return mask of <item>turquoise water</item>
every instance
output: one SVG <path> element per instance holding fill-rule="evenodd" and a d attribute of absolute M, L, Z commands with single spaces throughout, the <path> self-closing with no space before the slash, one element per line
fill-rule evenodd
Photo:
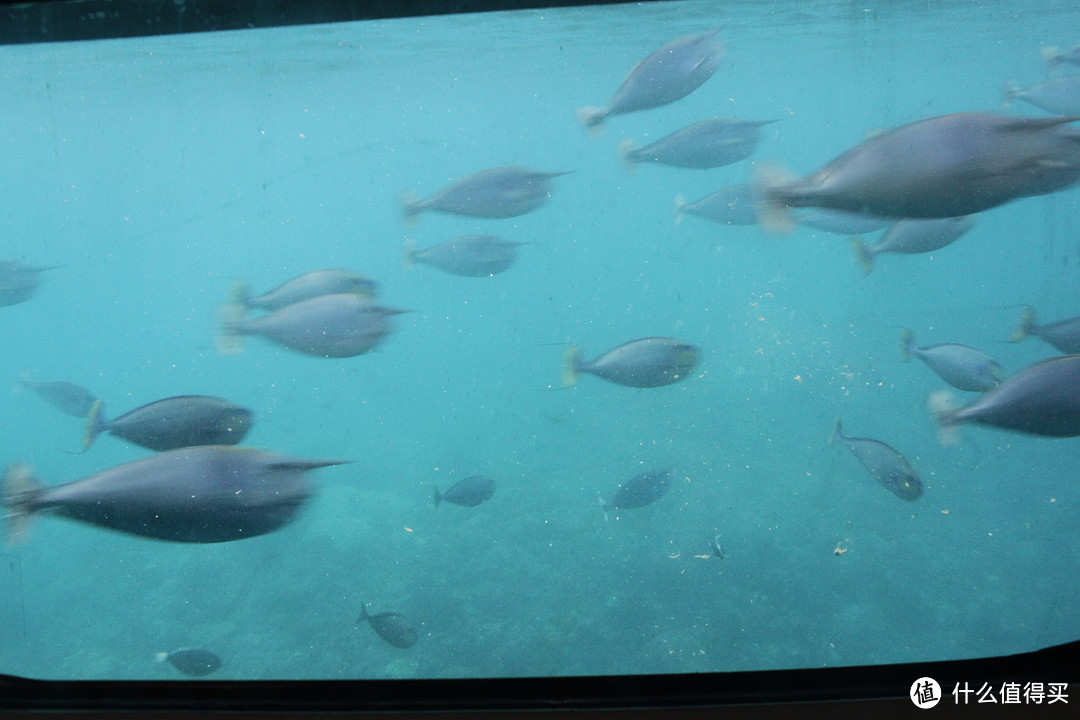
<path fill-rule="evenodd" d="M 114 413 L 178 393 L 221 395 L 257 413 L 249 444 L 299 456 L 351 458 L 353 465 L 316 471 L 319 492 L 296 522 L 271 535 L 226 545 L 170 545 L 43 516 L 22 545 L 0 551 L 0 672 L 48 678 L 176 678 L 154 652 L 205 646 L 226 660 L 218 678 L 385 678 L 697 672 L 939 660 L 1018 652 L 1078 638 L 1076 444 L 971 428 L 962 448 L 941 449 L 924 401 L 941 383 L 923 364 L 898 362 L 899 326 L 913 327 L 918 343 L 963 342 L 985 349 L 1012 373 L 1054 352 L 1037 341 L 1004 345 L 1025 302 L 1046 321 L 1079 315 L 1078 191 L 1020 201 L 985 213 L 961 242 L 927 256 L 884 256 L 864 279 L 845 238 L 802 228 L 786 238 L 671 215 L 676 193 L 693 199 L 754 176 L 751 161 L 704 172 L 648 166 L 624 175 L 614 149 L 624 136 L 644 142 L 708 116 L 773 119 L 755 156 L 805 174 L 875 131 L 951 111 L 1000 109 L 1002 81 L 1043 79 L 1040 46 L 1080 43 L 1080 18 L 1071 2 L 1009 3 L 677 3 L 328 25 L 201 35 L 0 48 L 5 114 L 1 257 L 58 266 L 30 303 L 0 309 L 0 378 L 76 381 L 99 394 Z M 346 360 L 311 359 L 252 338 L 241 356 L 219 357 L 213 343 L 214 312 L 237 277 L 263 291 L 300 272 L 342 266 L 374 276 L 386 304 L 413 310 L 375 353 Z M 723 24 L 726 58 L 708 83 L 675 105 L 608 120 L 605 136 L 591 140 L 574 118 L 578 106 L 603 104 L 635 62 L 672 39 Z M 6 461 L 29 460 L 48 483 L 64 483 L 147 454 L 110 437 L 76 456 L 81 424 L 25 392 L 9 395 L 0 414 Z M 513 164 L 561 172 L 547 206 L 514 220 L 476 220 L 428 214 L 406 231 L 396 198 L 408 190 L 423 196 L 480 169 Z M 701 347 L 700 376 L 669 387 L 638 391 L 588 377 L 558 392 L 562 343 L 576 341 L 588 355 L 649 335 L 672 335 Z M 456 278 L 423 266 L 403 275 L 399 252 L 406 235 L 423 247 L 468 232 L 527 242 L 515 268 L 491 279 Z M 921 473 L 927 492 L 910 505 L 878 486 L 843 448 L 826 444 L 838 413 L 850 435 L 878 438 L 898 448 Z M 595 500 L 639 472 L 670 466 L 679 479 L 658 503 L 605 520 Z M 421 638 L 409 651 L 388 646 L 355 620 L 363 603 L 412 618 Z M 495 498 L 480 507 L 433 506 L 433 492 L 474 473 L 497 479 Z M 708 541 L 720 532 L 729 557 L 710 557 Z M 1041 111 L 1020 105 L 1003 112 L 1039 116 Z"/>

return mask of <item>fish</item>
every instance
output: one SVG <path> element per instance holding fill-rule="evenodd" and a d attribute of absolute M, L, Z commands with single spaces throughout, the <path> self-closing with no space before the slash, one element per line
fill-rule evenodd
<path fill-rule="evenodd" d="M 870 246 L 856 238 L 851 241 L 864 276 L 872 272 L 876 256 L 883 253 L 914 254 L 931 252 L 947 246 L 960 238 L 973 227 L 976 215 L 967 215 L 957 217 L 926 219 L 903 219 L 894 223 L 874 245 Z"/>
<path fill-rule="evenodd" d="M 367 298 L 374 298 L 377 293 L 377 285 L 374 280 L 349 270 L 333 268 L 308 272 L 288 280 L 269 291 L 257 296 L 252 296 L 247 283 L 241 281 L 234 285 L 230 302 L 239 304 L 246 310 L 256 309 L 268 312 L 273 312 L 301 301 L 325 295 L 338 294 L 354 294 Z"/>
<path fill-rule="evenodd" d="M 758 224 L 760 196 L 759 187 L 751 182 L 726 187 L 688 204 L 681 195 L 676 196 L 674 213 L 675 225 L 679 224 L 686 213 L 716 223 L 729 225 L 746 226 Z"/>
<path fill-rule="evenodd" d="M 983 392 L 993 389 L 1006 377 L 1000 365 L 981 351 L 965 345 L 953 343 L 940 344 L 922 347 L 916 347 L 912 330 L 904 328 L 900 342 L 902 362 L 907 362 L 914 356 L 921 360 L 940 377 L 955 388 L 966 391 Z"/>
<path fill-rule="evenodd" d="M 1078 117 L 1018 118 L 975 112 L 964 112 L 921 120 L 875 136 L 845 152 L 808 177 L 791 181 L 780 180 L 779 171 L 764 169 L 758 177 L 763 186 L 762 225 L 775 232 L 790 227 L 790 208 L 811 206 L 838 209 L 891 218 L 935 218 L 968 215 L 1023 197 L 1046 194 L 1068 187 L 1080 179 L 1080 130 L 1065 125 Z"/>
<path fill-rule="evenodd" d="M 1071 116 L 1080 115 L 1080 74 L 1071 74 L 1052 78 L 1022 89 L 1015 81 L 1007 81 L 1003 86 L 1006 107 L 1016 99 L 1021 99 L 1047 112 L 1058 115 Z"/>
<path fill-rule="evenodd" d="M 1051 68 L 1059 65 L 1065 63 L 1076 65 L 1080 65 L 1080 45 L 1077 45 L 1072 48 L 1067 50 L 1060 50 L 1059 48 L 1052 46 L 1042 48 L 1042 56 L 1046 64 Z"/>
<path fill-rule="evenodd" d="M 144 405 L 111 420 L 105 420 L 103 403 L 95 402 L 87 416 L 87 422 L 82 445 L 83 452 L 89 448 L 99 434 L 105 432 L 150 450 L 161 451 L 201 445 L 235 445 L 241 442 L 253 425 L 253 415 L 251 410 L 218 397 L 198 395 L 187 395 L 167 398 Z"/>
<path fill-rule="evenodd" d="M 590 374 L 620 385 L 639 388 L 650 388 L 672 384 L 686 378 L 696 365 L 699 358 L 699 349 L 678 339 L 663 337 L 650 337 L 627 342 L 590 361 L 581 357 L 580 349 L 571 343 L 564 354 L 563 386 L 568 387 L 576 383 L 578 375 L 582 373 Z"/>
<path fill-rule="evenodd" d="M 838 416 L 834 424 L 834 430 L 829 442 L 838 440 L 846 446 L 876 481 L 895 495 L 907 501 L 917 500 L 923 494 L 923 486 L 918 474 L 901 454 L 886 443 L 874 439 L 848 437 L 843 432 L 841 420 Z"/>
<path fill-rule="evenodd" d="M 723 56 L 724 42 L 717 37 L 720 27 L 705 32 L 689 35 L 673 40 L 647 56 L 633 67 L 604 107 L 585 106 L 577 110 L 578 119 L 593 135 L 597 134 L 608 117 L 660 107 L 674 102 L 688 95 L 707 81 L 717 69 Z"/>
<path fill-rule="evenodd" d="M 391 316 L 410 311 L 381 307 L 368 298 L 352 293 L 319 296 L 287 306 L 268 315 L 249 318 L 231 316 L 227 313 L 219 318 L 218 348 L 220 353 L 229 354 L 241 351 L 240 337 L 255 335 L 292 350 L 312 356 L 341 358 L 357 356 L 371 351 L 381 343 L 393 328 L 389 320 Z"/>
<path fill-rule="evenodd" d="M 88 417 L 95 404 L 102 402 L 92 392 L 83 387 L 73 383 L 64 381 L 48 381 L 38 382 L 27 380 L 21 380 L 16 386 L 17 390 L 27 389 L 32 391 L 62 413 L 77 418 L 84 419 Z"/>
<path fill-rule="evenodd" d="M 618 145 L 618 154 L 626 171 L 632 172 L 638 163 L 653 163 L 688 169 L 711 169 L 736 163 L 750 156 L 757 147 L 761 138 L 760 127 L 775 121 L 753 121 L 730 118 L 713 118 L 694 123 L 644 147 L 638 147 L 632 139 L 626 138 Z"/>
<path fill-rule="evenodd" d="M 1080 317 L 1075 317 L 1044 325 L 1037 324 L 1035 310 L 1029 306 L 1025 306 L 1023 314 L 1014 333 L 1010 338 L 1010 342 L 1019 342 L 1029 337 L 1036 337 L 1046 342 L 1066 354 L 1080 354 Z"/>
<path fill-rule="evenodd" d="M 421 213 L 431 211 L 463 216 L 496 219 L 503 219 L 524 215 L 542 206 L 550 198 L 549 180 L 570 173 L 566 172 L 540 172 L 521 167 L 512 166 L 485 170 L 456 181 L 439 192 L 425 199 L 417 199 L 408 193 L 402 198 L 404 215 L 408 222 Z"/>
<path fill-rule="evenodd" d="M 202 649 L 181 649 L 167 653 L 157 653 L 155 660 L 159 662 L 167 662 L 184 675 L 191 677 L 203 677 L 214 673 L 224 665 L 222 659 L 212 652 Z"/>
<path fill-rule="evenodd" d="M 728 551 L 723 542 L 721 534 L 716 534 L 709 543 L 709 548 L 713 556 L 714 556 L 720 559 L 726 559 L 728 556 Z"/>
<path fill-rule="evenodd" d="M 362 605 L 361 614 L 355 624 L 367 622 L 373 629 L 379 637 L 389 644 L 402 649 L 407 649 L 415 645 L 418 639 L 418 635 L 410 620 L 401 614 L 393 612 L 386 612 L 373 615 L 368 614 L 366 605 Z"/>
<path fill-rule="evenodd" d="M 517 247 L 528 243 L 509 241 L 490 235 L 468 235 L 455 238 L 422 250 L 417 250 L 414 242 L 407 239 L 403 247 L 402 267 L 407 270 L 417 263 L 425 264 L 451 274 L 469 277 L 489 277 L 507 270 L 517 259 Z"/>
<path fill-rule="evenodd" d="M 435 489 L 434 499 L 436 508 L 444 501 L 467 507 L 475 507 L 489 500 L 495 492 L 495 481 L 483 476 L 469 476 L 453 485 L 444 493 L 440 494 L 438 488 Z"/>
<path fill-rule="evenodd" d="M 947 391 L 931 393 L 928 402 L 930 412 L 938 424 L 940 441 L 947 446 L 958 443 L 958 426 L 973 423 L 1005 430 L 1046 437 L 1080 437 L 1080 355 L 1066 355 L 1048 359 L 1030 366 L 1006 379 L 996 387 L 965 406 L 955 407 Z"/>
<path fill-rule="evenodd" d="M 853 235 L 873 232 L 883 227 L 889 221 L 885 219 L 860 213 L 826 208 L 810 207 L 811 208 L 800 208 L 794 215 L 795 222 L 800 225 L 812 227 L 830 233 L 844 235 Z"/>
<path fill-rule="evenodd" d="M 600 496 L 599 501 L 606 516 L 609 511 L 640 508 L 654 503 L 666 494 L 670 488 L 671 482 L 674 476 L 671 469 L 660 471 L 652 471 L 640 473 L 619 486 L 615 494 L 610 501 L 605 501 Z"/>
<path fill-rule="evenodd" d="M 14 260 L 0 260 L 0 306 L 12 306 L 29 300 L 37 291 L 41 283 L 41 273 L 56 268 L 60 266 L 30 266 Z"/>
<path fill-rule="evenodd" d="M 29 465 L 20 461 L 7 467 L 1 503 L 7 511 L 7 534 L 10 543 L 22 539 L 33 516 L 45 513 L 136 536 L 180 543 L 216 543 L 240 540 L 272 532 L 294 519 L 314 491 L 304 475 L 313 469 L 343 464 L 348 461 L 297 458 L 260 450 L 230 446 L 199 446 L 167 451 L 132 461 L 66 484 L 54 486 L 42 485 Z"/>

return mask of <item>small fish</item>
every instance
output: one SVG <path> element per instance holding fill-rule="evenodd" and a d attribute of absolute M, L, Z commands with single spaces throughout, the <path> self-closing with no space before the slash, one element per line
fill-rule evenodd
<path fill-rule="evenodd" d="M 718 534 L 713 537 L 709 544 L 712 555 L 721 559 L 726 559 L 728 556 L 727 548 L 723 545 L 722 536 Z"/>
<path fill-rule="evenodd" d="M 411 622 L 407 618 L 400 614 L 392 612 L 388 612 L 371 615 L 367 612 L 366 605 L 362 605 L 361 614 L 355 623 L 359 624 L 366 622 L 372 627 L 379 637 L 389 644 L 399 648 L 406 649 L 411 647 L 418 641 L 418 635 Z"/>
<path fill-rule="evenodd" d="M 671 482 L 674 476 L 671 469 L 661 471 L 643 472 L 620 485 L 611 501 L 605 501 L 600 496 L 599 501 L 606 517 L 609 511 L 640 508 L 654 503 L 666 494 L 670 488 Z"/>
<path fill-rule="evenodd" d="M 97 401 L 87 415 L 87 424 L 82 446 L 85 452 L 99 434 L 105 432 L 151 450 L 160 451 L 203 445 L 234 445 L 241 442 L 253 424 L 252 411 L 216 396 L 188 395 L 167 398 L 150 403 L 110 420 L 105 420 L 102 402 Z"/>
<path fill-rule="evenodd" d="M 38 382 L 27 380 L 22 380 L 16 386 L 16 390 L 29 389 L 61 412 L 70 416 L 82 419 L 87 418 L 96 403 L 101 401 L 85 388 L 76 384 L 64 381 L 50 381 Z"/>
<path fill-rule="evenodd" d="M 182 649 L 168 653 L 158 653 L 155 659 L 159 662 L 167 662 L 184 675 L 191 677 L 201 677 L 209 675 L 217 671 L 223 666 L 223 662 L 219 656 L 207 650 L 201 649 Z"/>
<path fill-rule="evenodd" d="M 374 298 L 377 292 L 377 284 L 369 278 L 349 270 L 333 268 L 313 271 L 302 274 L 287 281 L 267 292 L 257 296 L 252 296 L 246 283 L 241 281 L 233 287 L 230 302 L 238 304 L 246 310 L 256 309 L 268 312 L 273 312 L 293 304 L 316 297 L 335 294 L 353 294 L 368 298 Z"/>
<path fill-rule="evenodd" d="M 563 385 L 568 387 L 576 383 L 578 375 L 582 373 L 590 374 L 620 385 L 639 388 L 650 388 L 667 385 L 686 379 L 693 370 L 699 359 L 699 349 L 680 340 L 663 337 L 649 337 L 628 342 L 609 351 L 592 361 L 584 360 L 577 345 L 570 345 L 564 354 Z"/>
<path fill-rule="evenodd" d="M 728 225 L 747 226 L 758 224 L 760 197 L 758 185 L 745 183 L 726 187 L 691 203 L 687 203 L 681 195 L 675 197 L 675 225 L 680 223 L 684 214 L 690 214 L 716 223 Z"/>
<path fill-rule="evenodd" d="M 436 509 L 444 501 L 461 506 L 474 507 L 485 502 L 491 498 L 495 491 L 495 481 L 483 476 L 470 476 L 458 482 L 452 486 L 444 493 L 440 494 L 436 487 L 434 497 Z"/>
<path fill-rule="evenodd" d="M 35 294 L 41 283 L 41 273 L 60 266 L 30 266 L 14 260 L 0 260 L 0 306 L 10 306 L 27 301 Z"/>
<path fill-rule="evenodd" d="M 916 254 L 931 252 L 947 246 L 960 238 L 974 225 L 974 215 L 956 217 L 925 219 L 902 219 L 893 224 L 885 234 L 873 246 L 868 246 L 857 238 L 851 241 L 864 276 L 872 272 L 876 256 L 883 253 Z"/>
<path fill-rule="evenodd" d="M 950 343 L 919 347 L 915 345 L 914 337 L 911 329 L 904 329 L 900 342 L 902 362 L 909 362 L 912 356 L 919 358 L 940 377 L 955 388 L 966 391 L 983 392 L 993 389 L 1005 378 L 1004 372 L 1000 365 L 982 352 L 966 345 Z"/>
<path fill-rule="evenodd" d="M 1076 65 L 1080 65 L 1080 45 L 1077 45 L 1072 48 L 1064 51 L 1052 46 L 1042 48 L 1042 56 L 1048 67 L 1052 68 L 1062 63 L 1066 63 Z"/>
<path fill-rule="evenodd" d="M 1071 116 L 1080 114 L 1080 73 L 1055 77 L 1022 89 L 1013 81 L 1005 82 L 1003 89 L 1006 107 L 1018 98 L 1048 112 L 1058 115 Z"/>
<path fill-rule="evenodd" d="M 923 486 L 918 475 L 902 455 L 890 446 L 880 441 L 872 439 L 847 437 L 843 432 L 840 418 L 836 417 L 831 443 L 838 440 L 846 446 L 876 481 L 895 495 L 907 501 L 914 501 L 923 494 Z"/>
<path fill-rule="evenodd" d="M 1044 325 L 1037 324 L 1035 310 L 1029 306 L 1025 306 L 1024 312 L 1016 329 L 1009 342 L 1018 342 L 1033 336 L 1045 341 L 1065 354 L 1080 354 L 1080 317 L 1075 317 Z"/>
<path fill-rule="evenodd" d="M 451 274 L 469 277 L 489 277 L 507 270 L 517 259 L 517 247 L 528 243 L 508 241 L 489 235 L 468 235 L 455 238 L 422 250 L 417 250 L 414 241 L 406 240 L 403 250 L 402 267 L 407 270 L 417 263 L 425 264 Z"/>
<path fill-rule="evenodd" d="M 427 199 L 419 200 L 408 194 L 403 197 L 403 210 L 407 221 L 422 213 L 431 211 L 464 216 L 497 219 L 516 217 L 535 210 L 545 203 L 550 196 L 549 180 L 569 173 L 566 172 L 543 173 L 520 167 L 500 167 L 479 172 L 459 180 Z"/>
<path fill-rule="evenodd" d="M 677 101 L 697 89 L 714 74 L 721 61 L 724 43 L 717 37 L 720 27 L 706 32 L 685 36 L 672 41 L 647 56 L 631 69 L 605 107 L 582 106 L 577 112 L 578 119 L 594 136 L 608 117 L 659 107 Z"/>
<path fill-rule="evenodd" d="M 633 171 L 638 163 L 653 163 L 682 168 L 697 169 L 711 169 L 736 163 L 750 156 L 756 148 L 761 138 L 760 127 L 775 121 L 750 121 L 731 118 L 714 118 L 694 123 L 646 146 L 638 148 L 632 139 L 624 139 L 618 147 L 618 154 L 626 171 Z"/>
<path fill-rule="evenodd" d="M 958 442 L 957 429 L 960 424 L 974 423 L 1006 430 L 1047 437 L 1080 437 L 1080 355 L 1067 355 L 1048 359 L 1033 365 L 1013 375 L 966 406 L 955 408 L 947 391 L 933 392 L 929 399 L 929 408 L 939 426 L 939 438 L 943 445 L 954 445 Z"/>
<path fill-rule="evenodd" d="M 856 212 L 816 207 L 798 209 L 793 216 L 795 221 L 800 225 L 812 227 L 829 233 L 843 235 L 854 235 L 873 232 L 883 227 L 888 221 L 883 218 Z"/>

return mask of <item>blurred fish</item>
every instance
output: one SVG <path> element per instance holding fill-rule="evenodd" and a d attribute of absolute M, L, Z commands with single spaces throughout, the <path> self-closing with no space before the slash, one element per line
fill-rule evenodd
<path fill-rule="evenodd" d="M 1019 342 L 1029 337 L 1034 336 L 1048 343 L 1062 352 L 1068 354 L 1080 354 L 1080 317 L 1075 317 L 1044 325 L 1037 324 L 1035 310 L 1029 306 L 1025 306 L 1023 315 L 1009 342 Z"/>
<path fill-rule="evenodd" d="M 629 342 L 619 346 L 590 361 L 583 359 L 578 346 L 570 345 L 564 355 L 563 384 L 566 388 L 575 383 L 580 372 L 590 374 L 620 385 L 641 388 L 651 388 L 671 384 L 685 379 L 697 364 L 699 353 L 695 347 L 677 339 L 661 337 L 650 337 Z"/>
<path fill-rule="evenodd" d="M 222 667 L 223 663 L 220 657 L 209 651 L 202 649 L 183 649 L 168 653 L 158 653 L 155 659 L 159 662 L 167 662 L 184 675 L 192 677 L 202 677 L 212 674 Z"/>
<path fill-rule="evenodd" d="M 41 273 L 60 266 L 31 266 L 12 260 L 0 260 L 0 306 L 10 306 L 24 302 L 29 299 L 35 294 L 41 283 Z"/>
<path fill-rule="evenodd" d="M 194 395 L 170 397 L 147 404 L 111 420 L 105 420 L 102 402 L 95 402 L 87 416 L 87 424 L 82 446 L 85 452 L 99 434 L 105 432 L 151 450 L 162 451 L 201 445 L 234 445 L 241 442 L 253 424 L 252 412 L 248 409 L 217 397 Z"/>
<path fill-rule="evenodd" d="M 759 189 L 755 184 L 746 183 L 726 187 L 691 203 L 686 203 L 682 195 L 675 197 L 675 224 L 680 224 L 683 214 L 690 214 L 716 223 L 741 226 L 756 225 L 760 214 L 760 198 Z"/>
<path fill-rule="evenodd" d="M 792 216 L 797 224 L 811 227 L 835 234 L 846 235 L 853 235 L 873 232 L 883 227 L 888 221 L 882 218 L 855 212 L 825 208 L 813 207 L 809 208 L 801 208 Z"/>
<path fill-rule="evenodd" d="M 619 486 L 611 501 L 605 501 L 600 496 L 599 501 L 606 516 L 609 511 L 644 507 L 653 503 L 665 495 L 670 488 L 671 482 L 674 476 L 672 470 L 667 470 L 656 472 L 644 472 L 635 476 Z"/>
<path fill-rule="evenodd" d="M 21 380 L 16 386 L 16 390 L 29 389 L 63 413 L 78 418 L 85 419 L 89 415 L 95 404 L 101 401 L 89 391 L 76 384 L 64 381 L 50 381 L 38 382 L 27 380 Z"/>
<path fill-rule="evenodd" d="M 222 316 L 219 325 L 218 349 L 223 353 L 233 353 L 241 351 L 240 336 L 257 335 L 284 347 L 306 354 L 321 357 L 350 357 L 366 353 L 378 346 L 392 329 L 389 317 L 409 311 L 381 307 L 368 298 L 354 294 L 332 294 L 313 298 L 289 305 L 269 315 L 251 318 Z"/>
<path fill-rule="evenodd" d="M 392 612 L 388 612 L 371 615 L 366 611 L 366 605 L 363 604 L 361 614 L 357 620 L 357 624 L 367 622 L 384 641 L 396 647 L 404 649 L 412 647 L 418 641 L 418 635 L 411 622 L 407 618 L 400 614 Z"/>
<path fill-rule="evenodd" d="M 716 534 L 710 542 L 709 544 L 712 555 L 721 559 L 726 559 L 728 556 L 728 549 L 724 546 L 721 535 Z"/>
<path fill-rule="evenodd" d="M 783 182 L 776 171 L 762 173 L 764 204 L 762 222 L 768 229 L 781 230 L 790 227 L 788 208 L 811 206 L 853 211 L 882 217 L 929 218 L 968 215 L 1022 197 L 1046 194 L 1065 188 L 1080 179 L 1080 130 L 1064 125 L 1075 118 L 1019 118 L 968 112 L 930 118 L 880 134 L 851 149 L 805 179 Z"/>
<path fill-rule="evenodd" d="M 604 108 L 588 106 L 580 108 L 577 113 L 578 120 L 595 134 L 607 117 L 663 106 L 679 100 L 694 91 L 713 75 L 721 60 L 724 42 L 716 37 L 720 27 L 704 33 L 685 36 L 670 42 L 644 58 L 630 71 Z"/>
<path fill-rule="evenodd" d="M 444 501 L 461 506 L 474 507 L 487 501 L 493 496 L 495 489 L 494 480 L 483 476 L 470 476 L 453 485 L 442 495 L 436 487 L 434 497 L 436 509 Z"/>
<path fill-rule="evenodd" d="M 676 167 L 694 169 L 709 169 L 733 164 L 750 156 L 756 148 L 761 138 L 760 127 L 775 121 L 750 121 L 731 118 L 714 118 L 694 123 L 646 146 L 638 148 L 632 139 L 624 139 L 617 148 L 625 170 L 633 171 L 638 163 L 654 163 Z"/>
<path fill-rule="evenodd" d="M 837 416 L 834 426 L 834 431 L 829 443 L 839 440 L 846 446 L 874 479 L 891 492 L 904 500 L 913 501 L 920 497 L 923 492 L 923 487 L 919 476 L 902 455 L 890 446 L 880 441 L 872 439 L 848 437 L 843 433 L 841 419 Z"/>
<path fill-rule="evenodd" d="M 1023 89 L 1014 81 L 1007 81 L 1003 87 L 1006 107 L 1016 99 L 1020 99 L 1050 113 L 1069 116 L 1080 115 L 1080 73 L 1052 78 Z"/>
<path fill-rule="evenodd" d="M 902 361 L 907 362 L 914 356 L 920 359 L 940 377 L 954 387 L 960 390 L 982 392 L 990 390 L 998 385 L 1006 377 L 1000 365 L 982 352 L 966 345 L 951 343 L 919 347 L 915 345 L 914 337 L 911 329 L 904 329 L 900 340 Z"/>
<path fill-rule="evenodd" d="M 376 283 L 367 277 L 345 269 L 323 269 L 302 274 L 287 281 L 262 295 L 252 296 L 246 283 L 241 281 L 233 287 L 231 302 L 238 304 L 246 310 L 256 309 L 271 312 L 277 311 L 289 305 L 316 297 L 335 294 L 354 294 L 367 298 L 375 297 L 377 289 Z"/>
<path fill-rule="evenodd" d="M 303 474 L 313 469 L 344 463 L 339 460 L 311 460 L 284 456 L 264 451 L 226 446 L 205 446 L 173 450 L 145 457 L 57 487 L 41 485 L 28 465 L 20 463 L 8 466 L 2 500 L 7 512 L 9 541 L 21 538 L 32 515 L 46 513 L 130 534 L 174 542 L 213 543 L 238 540 L 273 532 L 294 518 L 313 491 Z"/>
<path fill-rule="evenodd" d="M 528 243 L 508 241 L 489 235 L 468 235 L 455 238 L 422 250 L 417 250 L 414 241 L 406 240 L 403 249 L 402 265 L 406 271 L 418 262 L 455 275 L 473 277 L 489 277 L 507 270 L 517 259 L 517 247 Z"/>
<path fill-rule="evenodd" d="M 853 245 L 862 271 L 866 276 L 872 271 L 876 256 L 883 253 L 916 254 L 935 251 L 956 241 L 974 225 L 974 214 L 955 217 L 927 219 L 902 219 L 893 224 L 877 243 L 869 247 L 858 239 L 853 239 Z"/>
<path fill-rule="evenodd" d="M 1051 68 L 1059 65 L 1065 63 L 1076 65 L 1080 65 L 1080 44 L 1070 49 L 1063 51 L 1056 47 L 1051 46 L 1042 48 L 1042 55 L 1045 63 Z"/>
<path fill-rule="evenodd" d="M 545 203 L 550 196 L 549 180 L 569 173 L 565 172 L 543 173 L 520 167 L 500 167 L 479 172 L 457 181 L 427 199 L 419 200 L 408 194 L 403 197 L 404 213 L 407 221 L 423 212 L 432 211 L 464 216 L 499 219 L 519 216 L 535 210 Z"/>

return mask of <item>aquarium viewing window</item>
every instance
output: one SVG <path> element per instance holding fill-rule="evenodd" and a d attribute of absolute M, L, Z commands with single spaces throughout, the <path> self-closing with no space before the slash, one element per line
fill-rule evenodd
<path fill-rule="evenodd" d="M 1074 479 L 1080 431 L 1080 205 L 1080 18 L 1073 2 L 659 2 L 557 6 L 343 3 L 332 8 L 180 1 L 152 9 L 129 2 L 35 3 L 0 8 L 6 178 L 0 247 L 0 373 L 14 389 L 0 412 L 6 545 L 0 552 L 0 674 L 48 682 L 337 681 L 464 681 L 430 690 L 447 698 L 472 681 L 552 678 L 598 679 L 604 696 L 653 705 L 652 687 L 698 693 L 697 676 L 747 702 L 770 683 L 760 674 L 901 665 L 896 675 L 846 675 L 873 696 L 902 696 L 939 663 L 1030 653 L 1076 641 L 1079 495 Z M 996 665 L 983 678 L 940 671 L 939 701 L 963 704 L 963 680 L 1016 703 L 1074 703 L 1057 662 L 1039 654 L 1020 677 Z M 806 676 L 787 675 L 802 697 L 821 699 Z"/>

